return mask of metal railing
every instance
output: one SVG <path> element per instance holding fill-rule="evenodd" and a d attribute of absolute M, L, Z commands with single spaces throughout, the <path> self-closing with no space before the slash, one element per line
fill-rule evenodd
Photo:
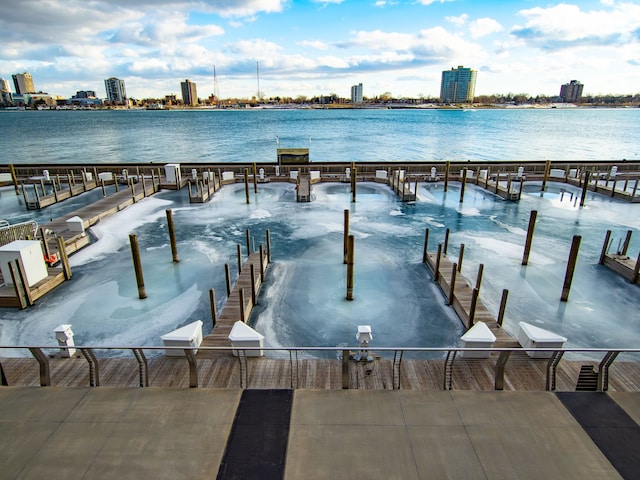
<path fill-rule="evenodd" d="M 303 358 L 309 360 L 317 359 L 313 354 L 318 356 L 333 353 L 341 364 L 342 382 L 342 389 L 350 388 L 350 365 L 361 363 L 353 361 L 351 353 L 359 351 L 359 347 L 238 347 L 192 347 L 156 346 L 150 347 L 138 346 L 132 347 L 104 346 L 0 346 L 0 352 L 7 350 L 28 350 L 39 364 L 40 386 L 52 386 L 50 358 L 44 351 L 55 350 L 63 353 L 57 357 L 63 359 L 69 356 L 69 350 L 79 350 L 87 362 L 90 387 L 100 386 L 101 362 L 114 356 L 99 357 L 95 355 L 95 350 L 114 352 L 131 352 L 137 362 L 139 382 L 140 387 L 149 387 L 149 363 L 145 352 L 174 351 L 182 351 L 189 367 L 189 386 L 193 388 L 199 387 L 198 373 L 199 365 L 196 355 L 198 351 L 233 352 L 239 366 L 240 388 L 246 388 L 249 383 L 248 358 L 254 350 L 280 353 L 274 358 L 290 362 L 290 387 L 295 390 L 299 384 L 299 363 L 302 351 L 306 354 Z M 555 392 L 557 367 L 566 354 L 577 354 L 593 357 L 599 356 L 597 391 L 608 391 L 610 368 L 620 354 L 640 354 L 640 349 L 553 348 L 407 348 L 381 347 L 374 350 L 379 359 L 386 359 L 391 363 L 392 389 L 402 388 L 402 362 L 409 353 L 417 360 L 429 361 L 438 360 L 444 363 L 443 390 L 451 390 L 453 385 L 453 371 L 456 358 L 463 358 L 467 362 L 487 361 L 490 355 L 494 353 L 494 390 L 504 390 L 505 367 L 514 352 L 536 351 L 536 358 L 531 361 L 538 361 L 542 355 L 546 353 L 546 375 L 545 390 Z M 483 352 L 489 355 L 481 358 L 464 353 L 477 354 Z M 5 370 L 2 368 L 2 384 L 7 385 Z M 421 353 L 426 358 L 417 358 Z M 271 357 L 252 357 L 255 359 Z M 171 356 L 179 361 L 180 357 Z M 594 359 L 587 359 L 589 363 Z"/>

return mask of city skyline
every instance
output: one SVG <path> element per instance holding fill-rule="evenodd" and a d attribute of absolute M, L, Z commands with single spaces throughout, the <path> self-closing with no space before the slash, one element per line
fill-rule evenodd
<path fill-rule="evenodd" d="M 350 85 L 365 83 L 370 96 L 389 92 L 395 97 L 439 97 L 441 72 L 462 64 L 478 71 L 476 94 L 515 93 L 558 95 L 560 85 L 578 77 L 585 86 L 585 94 L 636 94 L 640 69 L 640 2 L 584 1 L 577 4 L 523 0 L 508 3 L 492 1 L 476 5 L 460 0 L 375 1 L 367 2 L 340 0 L 289 2 L 278 0 L 239 0 L 226 2 L 158 1 L 145 0 L 80 3 L 27 1 L 17 9 L 6 9 L 0 19 L 0 77 L 9 78 L 16 72 L 28 71 L 36 78 L 38 90 L 69 97 L 78 90 L 99 90 L 105 78 L 116 77 L 125 80 L 130 98 L 159 98 L 180 92 L 180 81 L 189 78 L 198 85 L 201 99 L 214 93 L 214 67 L 221 98 L 257 96 L 256 61 L 260 66 L 260 96 L 320 96 L 332 93 L 348 98 Z"/>

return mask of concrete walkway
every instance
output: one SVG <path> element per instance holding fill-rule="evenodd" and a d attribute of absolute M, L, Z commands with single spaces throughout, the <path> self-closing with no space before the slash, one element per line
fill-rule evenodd
<path fill-rule="evenodd" d="M 285 471 L 285 479 L 478 479 L 610 479 L 621 477 L 558 398 L 551 392 L 388 391 L 337 391 L 297 390 L 294 394 Z M 0 478 L 5 479 L 206 479 L 216 478 L 242 391 L 209 389 L 1 387 L 0 396 Z M 609 394 L 638 424 L 640 420 L 640 393 L 613 393 Z"/>

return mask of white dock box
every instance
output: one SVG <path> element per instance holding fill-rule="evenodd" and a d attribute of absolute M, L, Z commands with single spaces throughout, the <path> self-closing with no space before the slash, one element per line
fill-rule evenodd
<path fill-rule="evenodd" d="M 164 166 L 165 170 L 165 174 L 166 182 L 170 184 L 179 184 L 181 181 L 180 164 L 167 164 Z"/>
<path fill-rule="evenodd" d="M 496 339 L 495 335 L 491 331 L 485 322 L 478 322 L 464 334 L 461 338 L 463 348 L 491 348 Z M 473 351 L 471 352 L 461 352 L 461 358 L 489 358 L 491 351 Z"/>
<path fill-rule="evenodd" d="M 203 340 L 202 331 L 203 322 L 198 320 L 180 328 L 161 336 L 164 346 L 171 347 L 179 347 L 188 348 L 199 347 Z M 176 350 L 170 349 L 165 351 L 166 356 L 184 356 L 183 350 Z M 192 352 L 197 354 L 197 348 Z"/>
<path fill-rule="evenodd" d="M 99 173 L 98 174 L 98 180 L 101 181 L 112 181 L 114 176 L 112 172 L 101 172 Z"/>
<path fill-rule="evenodd" d="M 562 348 L 567 339 L 566 338 L 549 331 L 524 322 L 519 322 L 520 329 L 518 335 L 518 340 L 524 349 L 532 348 Z M 532 358 L 550 358 L 553 352 L 537 352 L 534 350 L 527 350 L 526 353 Z"/>
<path fill-rule="evenodd" d="M 77 233 L 84 233 L 84 228 L 83 221 L 79 216 L 75 216 L 70 218 L 66 221 L 67 228 L 68 228 L 70 232 Z"/>
<path fill-rule="evenodd" d="M 245 353 L 247 357 L 254 357 L 263 356 L 263 344 L 264 336 L 259 333 L 241 321 L 236 321 L 233 326 L 228 338 L 230 340 L 232 347 L 240 349 L 243 347 L 259 347 L 259 350 L 247 350 Z M 238 356 L 238 351 L 234 349 L 233 354 L 234 356 Z"/>
<path fill-rule="evenodd" d="M 46 264 L 44 260 L 44 255 L 40 241 L 32 240 L 17 240 L 0 247 L 0 270 L 5 283 L 13 286 L 13 282 L 8 264 L 20 258 L 24 267 L 26 278 L 29 287 L 33 287 L 39 282 L 47 278 L 48 272 Z M 15 269 L 17 274 L 17 267 Z"/>

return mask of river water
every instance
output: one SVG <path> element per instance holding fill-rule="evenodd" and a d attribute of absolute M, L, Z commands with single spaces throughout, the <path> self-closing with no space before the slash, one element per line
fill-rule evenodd
<path fill-rule="evenodd" d="M 579 189 L 551 182 L 543 194 L 538 183 L 527 184 L 520 203 L 507 202 L 469 184 L 462 204 L 457 183 L 444 192 L 441 184 L 419 184 L 418 201 L 403 205 L 383 184 L 359 184 L 357 202 L 352 204 L 347 184 L 314 185 L 314 202 L 297 205 L 292 184 L 264 184 L 246 205 L 243 185 L 226 186 L 208 204 L 190 205 L 186 192 L 163 192 L 140 202 L 91 229 L 98 241 L 72 257 L 73 278 L 26 310 L 0 309 L 0 345 L 55 344 L 52 331 L 59 323 L 72 323 L 78 345 L 160 345 L 160 335 L 199 318 L 210 331 L 208 289 L 216 289 L 219 310 L 224 304 L 224 263 L 235 269 L 236 244 L 245 245 L 245 229 L 250 229 L 254 244 L 263 243 L 266 229 L 270 229 L 274 259 L 252 323 L 271 346 L 332 346 L 355 343 L 357 324 L 372 325 L 375 346 L 458 346 L 462 327 L 421 262 L 425 228 L 430 228 L 430 250 L 443 240 L 445 228 L 451 229 L 450 254 L 457 259 L 460 244 L 466 244 L 463 274 L 473 284 L 479 263 L 486 265 L 480 298 L 495 315 L 503 288 L 510 290 L 504 328 L 514 333 L 523 320 L 567 337 L 569 347 L 636 348 L 640 343 L 639 289 L 597 264 L 606 229 L 612 229 L 615 246 L 629 228 L 635 232 L 629 251 L 634 257 L 640 248 L 640 216 L 636 206 L 589 192 L 585 208 L 576 206 Z M 276 147 L 310 146 L 312 160 L 383 161 L 438 159 L 637 159 L 639 149 L 630 132 L 639 130 L 640 110 L 550 110 L 385 111 L 93 112 L 1 112 L 4 163 L 60 163 L 222 161 L 273 161 Z M 0 216 L 14 223 L 34 217 L 40 224 L 88 202 L 99 193 L 89 193 L 41 212 L 27 212 L 11 187 L 0 188 Z M 351 211 L 351 228 L 356 240 L 355 301 L 345 301 L 345 269 L 342 263 L 342 225 L 344 209 Z M 582 244 L 569 302 L 559 302 L 572 235 L 582 235 Z M 127 237 L 131 232 L 138 234 L 148 299 L 138 300 Z M 530 210 L 539 211 L 530 264 L 525 268 L 520 265 Z M 173 209 L 181 262 L 172 264 L 165 218 L 165 209 Z"/>

